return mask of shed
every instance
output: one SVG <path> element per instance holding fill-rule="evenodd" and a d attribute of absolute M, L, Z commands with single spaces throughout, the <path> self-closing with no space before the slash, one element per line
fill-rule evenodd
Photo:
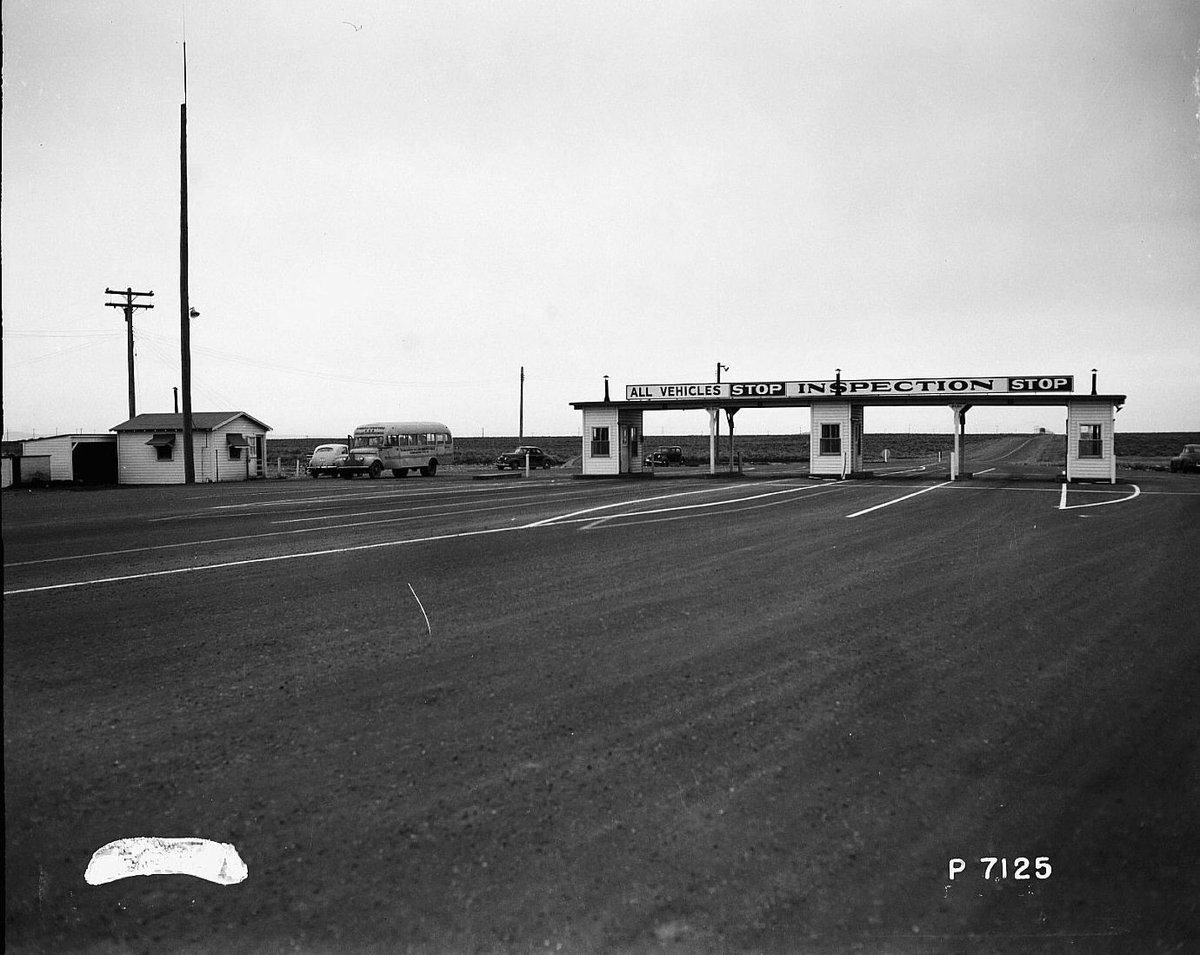
<path fill-rule="evenodd" d="M 195 477 L 198 482 L 241 481 L 265 476 L 265 434 L 272 428 L 244 411 L 192 412 L 192 440 Z M 116 432 L 118 484 L 185 484 L 183 442 L 183 415 L 178 413 L 151 413 L 138 415 L 112 428 Z"/>
<path fill-rule="evenodd" d="M 32 480 L 58 481 L 95 485 L 117 483 L 117 438 L 111 434 L 67 434 L 28 439 L 21 442 L 20 481 L 25 482 Z"/>

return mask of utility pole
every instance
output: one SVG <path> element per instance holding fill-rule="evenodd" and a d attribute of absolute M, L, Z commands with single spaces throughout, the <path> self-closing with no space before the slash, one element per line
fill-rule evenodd
<path fill-rule="evenodd" d="M 519 444 L 523 444 L 523 424 L 524 416 L 523 412 L 524 398 L 524 387 L 525 377 L 524 366 L 520 367 L 520 386 L 519 409 Z"/>
<path fill-rule="evenodd" d="M 182 430 L 184 457 L 184 484 L 195 484 L 195 470 L 192 428 L 190 323 L 190 308 L 188 288 L 188 207 L 187 184 L 187 124 L 186 101 L 187 94 L 186 49 L 185 43 L 183 53 L 184 101 L 181 105 L 180 152 L 180 301 L 181 327 L 181 382 L 183 394 Z"/>
<path fill-rule="evenodd" d="M 106 302 L 105 306 L 122 308 L 127 322 L 127 350 L 129 419 L 136 417 L 133 322 L 134 309 L 139 308 L 152 309 L 154 304 L 133 302 L 135 297 L 150 297 L 154 295 L 153 291 L 145 292 L 134 292 L 130 286 L 123 291 L 106 288 L 105 293 L 109 295 L 125 295 L 125 302 Z"/>

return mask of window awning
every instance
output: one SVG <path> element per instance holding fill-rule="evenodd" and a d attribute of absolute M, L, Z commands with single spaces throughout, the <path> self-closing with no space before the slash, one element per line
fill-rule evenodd
<path fill-rule="evenodd" d="M 240 433 L 231 433 L 227 435 L 227 443 L 229 447 L 249 447 L 248 443 L 244 435 Z"/>
<path fill-rule="evenodd" d="M 176 435 L 172 433 L 161 433 L 153 435 L 150 440 L 145 443 L 149 446 L 158 447 L 166 447 L 173 446 L 176 439 Z"/>

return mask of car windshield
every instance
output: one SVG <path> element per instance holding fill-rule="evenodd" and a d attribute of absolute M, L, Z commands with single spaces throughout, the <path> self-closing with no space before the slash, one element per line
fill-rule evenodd
<path fill-rule="evenodd" d="M 1187 454 L 1195 454 L 1200 453 L 1200 445 L 1195 444 L 1191 444 L 1185 446 L 1182 453 Z"/>

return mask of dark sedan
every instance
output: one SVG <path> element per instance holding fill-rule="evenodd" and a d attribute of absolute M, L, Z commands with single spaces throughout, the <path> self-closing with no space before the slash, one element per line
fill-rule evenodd
<path fill-rule="evenodd" d="M 1200 472 L 1200 444 L 1189 444 L 1184 446 L 1180 454 L 1170 459 L 1169 468 L 1171 472 Z"/>
<path fill-rule="evenodd" d="M 499 455 L 496 462 L 497 468 L 501 470 L 507 469 L 520 470 L 526 467 L 526 458 L 531 469 L 539 468 L 546 469 L 559 464 L 558 459 L 535 446 L 519 446 L 513 451 Z"/>

